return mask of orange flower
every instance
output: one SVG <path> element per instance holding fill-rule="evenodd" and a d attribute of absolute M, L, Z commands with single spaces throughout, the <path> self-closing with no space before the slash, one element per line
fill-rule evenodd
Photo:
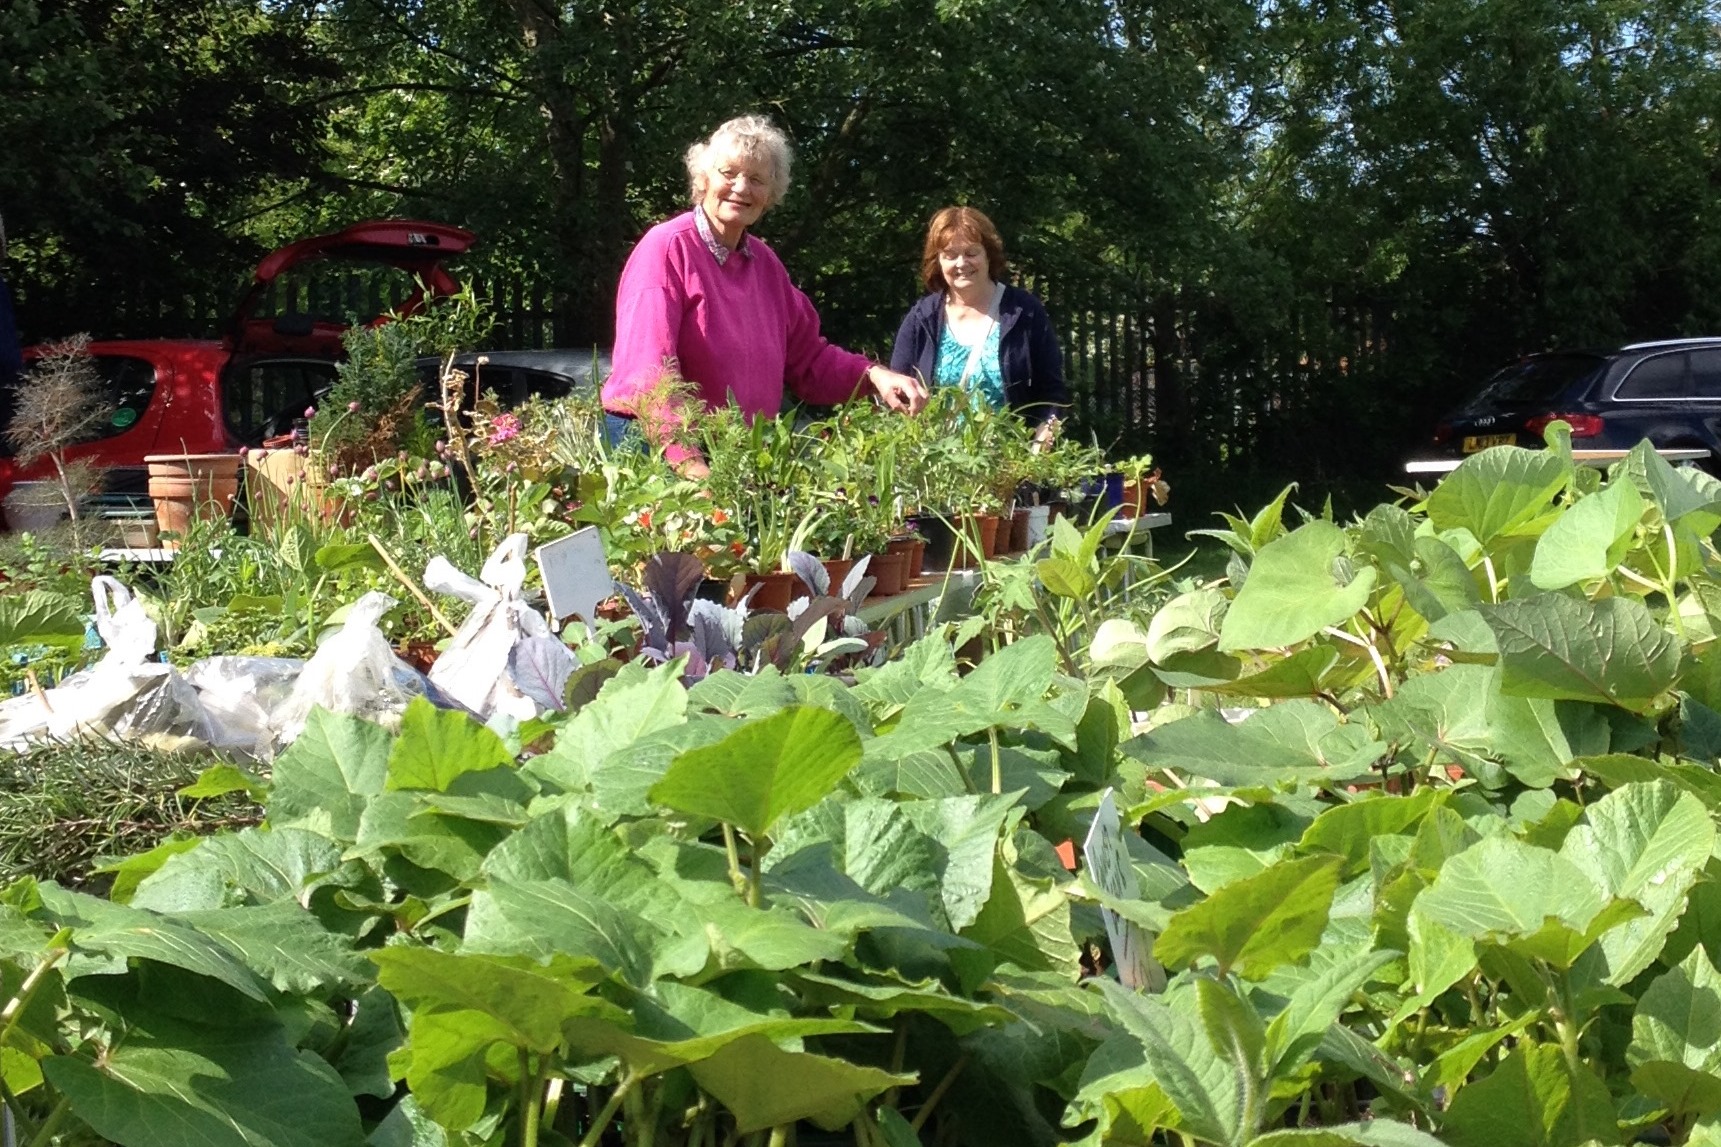
<path fill-rule="evenodd" d="M 638 523 L 642 529 L 649 529 L 651 526 L 651 515 L 650 511 L 640 511 L 638 517 Z"/>

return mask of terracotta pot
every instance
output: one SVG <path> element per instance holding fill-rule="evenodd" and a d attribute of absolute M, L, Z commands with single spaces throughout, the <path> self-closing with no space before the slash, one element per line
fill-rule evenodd
<path fill-rule="evenodd" d="M 1120 504 L 1119 517 L 1133 519 L 1142 516 L 1147 510 L 1148 485 L 1140 480 L 1124 482 L 1123 494 Z"/>
<path fill-rule="evenodd" d="M 1008 552 L 1014 554 L 1024 553 L 1029 548 L 1030 518 L 1030 507 L 1018 507 L 1011 513 Z"/>
<path fill-rule="evenodd" d="M 309 514 L 336 525 L 347 526 L 354 521 L 356 508 L 343 496 L 329 493 L 325 470 L 309 465 L 309 459 L 289 448 L 253 452 L 246 457 L 245 482 L 247 506 L 252 524 L 268 530 L 291 520 L 294 514 Z"/>
<path fill-rule="evenodd" d="M 240 458 L 237 454 L 188 454 L 184 455 L 149 455 L 144 460 L 149 468 L 149 492 L 154 501 L 158 527 L 162 533 L 184 534 L 192 522 L 230 516 L 238 493 Z M 166 539 L 167 548 L 177 548 L 177 539 Z"/>
<path fill-rule="evenodd" d="M 953 546 L 948 569 L 972 569 L 978 567 L 981 558 L 985 556 L 987 543 L 985 524 L 981 515 L 957 514 L 950 520 L 953 534 Z M 996 527 L 994 518 L 993 531 Z"/>
<path fill-rule="evenodd" d="M 877 581 L 868 598 L 886 597 L 901 593 L 906 587 L 907 555 L 902 553 L 873 554 L 867 570 Z"/>
<path fill-rule="evenodd" d="M 828 596 L 840 596 L 842 581 L 853 568 L 854 559 L 821 559 L 821 564 L 825 569 L 829 582 L 827 592 Z M 794 584 L 792 600 L 809 599 L 814 595 L 797 576 Z"/>
<path fill-rule="evenodd" d="M 749 603 L 749 611 L 754 612 L 762 610 L 785 612 L 792 601 L 799 579 L 792 573 L 775 571 L 766 573 L 749 573 L 745 575 L 744 592 L 750 592 L 757 588 Z"/>
<path fill-rule="evenodd" d="M 984 556 L 990 558 L 998 555 L 1001 519 L 998 514 L 982 513 L 973 516 L 979 528 L 980 540 Z"/>
<path fill-rule="evenodd" d="M 904 580 L 905 586 L 920 577 L 922 572 L 925 548 L 925 542 L 918 537 L 910 536 L 893 537 L 887 544 L 887 553 L 901 554 L 904 558 Z"/>
<path fill-rule="evenodd" d="M 843 583 L 852 570 L 855 564 L 855 559 L 846 558 L 823 559 L 823 565 L 829 578 L 829 595 L 834 596 L 840 596 Z"/>

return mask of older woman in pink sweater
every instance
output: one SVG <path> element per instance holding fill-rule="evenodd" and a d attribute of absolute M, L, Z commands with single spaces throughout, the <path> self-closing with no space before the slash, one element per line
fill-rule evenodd
<path fill-rule="evenodd" d="M 732 401 L 750 417 L 779 411 L 785 386 L 806 401 L 834 405 L 869 391 L 893 409 L 915 414 L 925 405 L 926 389 L 919 381 L 831 344 L 820 333 L 818 316 L 808 298 L 794 286 L 776 254 L 747 230 L 786 193 L 789 180 L 790 152 L 786 137 L 763 116 L 732 119 L 686 153 L 693 210 L 651 228 L 631 252 L 619 283 L 613 369 L 601 392 L 613 439 L 634 425 L 695 477 L 704 466 L 690 450 L 672 441 L 681 413 L 667 405 L 662 381 L 675 376 L 691 384 L 699 402 L 710 410 Z"/>

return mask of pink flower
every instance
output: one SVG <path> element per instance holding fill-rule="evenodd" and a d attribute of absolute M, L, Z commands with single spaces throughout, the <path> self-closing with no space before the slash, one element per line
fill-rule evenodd
<path fill-rule="evenodd" d="M 313 406 L 308 406 L 304 412 L 304 417 L 308 419 L 314 417 L 316 413 L 316 408 Z"/>
<path fill-rule="evenodd" d="M 498 445 L 515 437 L 519 434 L 521 427 L 518 415 L 504 413 L 496 416 L 491 423 L 491 432 L 487 439 L 491 445 Z"/>
<path fill-rule="evenodd" d="M 349 413 L 357 413 L 360 408 L 360 404 L 357 400 L 349 402 L 347 409 Z"/>

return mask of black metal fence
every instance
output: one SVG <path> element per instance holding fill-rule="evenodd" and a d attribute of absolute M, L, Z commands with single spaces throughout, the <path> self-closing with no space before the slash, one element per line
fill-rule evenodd
<path fill-rule="evenodd" d="M 1293 316 L 1265 336 L 1246 334 L 1224 308 L 1205 298 L 1144 290 L 1125 282 L 1080 282 L 1030 278 L 1023 280 L 1043 300 L 1059 331 L 1080 432 L 1111 448 L 1151 450 L 1175 466 L 1235 474 L 1252 471 L 1276 482 L 1286 475 L 1317 481 L 1328 475 L 1371 473 L 1385 476 L 1402 443 L 1372 433 L 1368 410 L 1378 404 L 1388 338 L 1371 307 L 1333 303 L 1322 313 Z M 18 288 L 20 320 L 27 338 L 50 338 L 85 329 L 98 337 L 218 337 L 245 283 L 163 295 L 140 283 L 96 299 Z M 465 277 L 495 320 L 492 349 L 537 349 L 566 345 L 570 306 L 544 283 L 519 276 L 470 274 Z M 344 273 L 279 284 L 262 302 L 259 314 L 376 315 L 404 299 L 402 285 L 374 275 Z"/>

